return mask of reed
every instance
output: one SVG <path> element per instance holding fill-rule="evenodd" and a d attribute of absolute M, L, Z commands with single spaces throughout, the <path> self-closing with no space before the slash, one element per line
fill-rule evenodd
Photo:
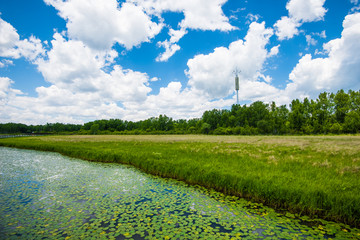
<path fill-rule="evenodd" d="M 175 178 L 193 184 L 197 184 L 229 194 L 248 198 L 282 210 L 286 209 L 292 212 L 346 223 L 356 227 L 360 227 L 360 136 L 288 136 L 284 137 L 244 136 L 199 136 L 195 135 L 187 136 L 55 136 L 0 139 L 0 146 L 13 147 L 57 152 L 72 157 L 93 161 L 128 164 L 135 166 L 148 173 L 164 177 Z"/>

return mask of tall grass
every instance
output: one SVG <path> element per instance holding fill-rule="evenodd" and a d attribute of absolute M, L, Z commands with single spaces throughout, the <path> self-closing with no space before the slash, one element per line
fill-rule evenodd
<path fill-rule="evenodd" d="M 179 179 L 192 184 L 197 184 L 230 194 L 248 198 L 279 209 L 284 209 L 294 212 L 343 222 L 360 228 L 360 136 L 275 137 L 181 136 L 62 136 L 52 137 L 36 137 L 5 139 L 0 139 L 0 145 L 5 146 L 57 152 L 69 156 L 94 161 L 123 163 L 133 165 L 149 173 L 161 176 Z"/>

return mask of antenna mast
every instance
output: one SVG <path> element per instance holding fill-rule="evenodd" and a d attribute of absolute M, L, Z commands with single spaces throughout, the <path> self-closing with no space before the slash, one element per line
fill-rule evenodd
<path fill-rule="evenodd" d="M 239 104 L 239 98 L 238 94 L 239 88 L 239 79 L 238 75 L 241 71 L 236 68 L 233 72 L 235 75 L 235 88 L 237 96 L 237 104 Z"/>

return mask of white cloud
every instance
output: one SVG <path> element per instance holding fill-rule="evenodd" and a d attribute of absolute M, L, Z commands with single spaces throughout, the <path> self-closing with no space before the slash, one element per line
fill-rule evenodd
<path fill-rule="evenodd" d="M 165 52 L 159 55 L 156 59 L 156 61 L 167 61 L 170 57 L 174 55 L 176 51 L 180 50 L 180 46 L 177 44 L 182 37 L 187 33 L 187 29 L 202 30 L 204 31 L 209 30 L 213 31 L 217 30 L 224 31 L 229 31 L 237 29 L 229 23 L 229 19 L 225 16 L 222 10 L 222 5 L 228 1 L 226 0 L 184 0 L 180 1 L 176 0 L 128 0 L 131 2 L 143 7 L 148 14 L 155 15 L 161 18 L 161 14 L 168 11 L 175 12 L 182 12 L 184 15 L 184 19 L 178 24 L 179 30 L 170 29 L 169 32 L 170 40 L 166 40 L 157 44 L 165 48 Z"/>
<path fill-rule="evenodd" d="M 360 7 L 359 0 L 350 0 L 351 3 L 354 4 L 354 8 L 353 6 L 350 11 L 351 13 L 358 12 L 360 9 Z"/>
<path fill-rule="evenodd" d="M 294 19 L 299 22 L 310 22 L 322 20 L 327 10 L 323 7 L 325 0 L 291 0 L 287 3 L 286 8 L 289 12 L 290 17 Z"/>
<path fill-rule="evenodd" d="M 212 1 L 206 0 L 190 0 L 186 1 L 180 1 L 184 3 L 182 7 L 184 10 L 185 19 L 179 25 L 184 28 L 206 30 L 210 30 L 214 31 L 215 30 L 228 31 L 236 29 L 228 23 L 228 19 L 223 13 L 221 6 L 228 0 L 210 0 Z M 204 6 L 208 6 L 205 9 Z"/>
<path fill-rule="evenodd" d="M 107 74 L 107 79 L 101 79 L 100 83 L 101 87 L 108 86 L 103 90 L 105 95 L 102 97 L 111 99 L 116 101 L 120 101 L 124 103 L 129 102 L 135 102 L 139 104 L 146 100 L 147 94 L 151 92 L 151 88 L 146 85 L 149 81 L 149 77 L 144 73 L 138 72 L 131 70 L 124 70 L 119 66 L 115 66 L 114 70 L 108 75 Z"/>
<path fill-rule="evenodd" d="M 32 35 L 29 39 L 21 40 L 23 41 L 18 41 L 16 44 L 16 46 L 19 52 L 19 55 L 24 57 L 29 60 L 32 61 L 36 60 L 40 55 L 44 55 L 45 53 L 45 49 L 44 51 L 43 46 L 40 40 L 33 36 Z"/>
<path fill-rule="evenodd" d="M 280 103 L 284 102 L 282 98 L 285 97 L 281 95 L 281 90 L 271 85 L 270 86 L 270 82 L 244 80 L 242 84 L 240 84 L 239 95 L 239 99 L 242 100 L 246 101 L 250 100 L 255 101 L 260 101 L 267 102 L 276 101 L 276 103 Z"/>
<path fill-rule="evenodd" d="M 187 35 L 187 30 L 183 28 L 182 28 L 179 30 L 170 29 L 169 32 L 169 36 L 171 37 L 170 40 L 171 43 L 175 43 L 179 41 L 186 33 Z"/>
<path fill-rule="evenodd" d="M 249 13 L 246 17 L 246 19 L 248 19 L 246 22 L 246 24 L 249 24 L 253 22 L 257 22 L 261 17 L 260 15 L 256 14 Z"/>
<path fill-rule="evenodd" d="M 131 116 L 135 117 L 141 115 L 141 111 L 128 110 L 123 107 L 129 105 L 143 106 L 150 92 L 149 81 L 155 81 L 157 77 L 150 80 L 147 74 L 120 67 L 113 62 L 117 54 L 114 50 L 102 51 L 92 49 L 79 40 L 67 40 L 58 33 L 54 33 L 54 38 L 51 42 L 52 49 L 48 53 L 46 58 L 37 59 L 34 63 L 38 65 L 38 69 L 43 75 L 45 80 L 52 84 L 48 87 L 41 86 L 36 88 L 37 97 L 29 97 L 23 94 L 18 90 L 10 88 L 12 81 L 8 78 L 0 78 L 0 101 L 2 105 L 0 113 L 0 122 L 17 122 L 19 118 L 23 123 L 32 124 L 51 122 L 80 123 L 96 119 L 123 118 Z M 103 69 L 108 65 L 107 72 Z"/>
<path fill-rule="evenodd" d="M 249 26 L 249 30 L 245 38 L 245 41 L 239 40 L 231 43 L 229 47 L 221 47 L 217 48 L 211 53 L 207 55 L 200 54 L 189 60 L 187 64 L 189 69 L 186 73 L 189 78 L 189 86 L 201 91 L 210 98 L 222 98 L 227 96 L 233 92 L 233 83 L 234 79 L 232 71 L 236 68 L 242 70 L 239 76 L 241 81 L 248 79 L 252 81 L 256 81 L 263 69 L 263 65 L 267 58 L 271 56 L 265 47 L 269 43 L 269 39 L 273 34 L 273 30 L 265 28 L 265 23 L 258 23 L 254 22 Z M 272 53 L 275 54 L 277 50 L 273 49 Z"/>
<path fill-rule="evenodd" d="M 105 65 L 104 58 L 101 58 L 102 53 L 94 51 L 85 45 L 80 41 L 72 40 L 67 41 L 58 33 L 54 33 L 54 40 L 51 41 L 52 45 L 52 49 L 48 53 L 48 58 L 39 60 L 38 63 L 38 69 L 43 75 L 46 81 L 62 86 L 63 82 L 68 88 L 70 84 L 76 84 L 78 79 L 90 79 L 98 77 L 100 74 L 99 69 Z M 85 85 L 90 85 L 90 82 Z"/>
<path fill-rule="evenodd" d="M 143 12 L 142 8 L 131 3 L 122 3 L 120 7 L 116 0 L 71 0 L 67 1 L 59 0 L 45 0 L 46 3 L 52 5 L 59 11 L 59 15 L 67 21 L 67 26 L 69 37 L 76 40 L 80 40 L 92 48 L 100 50 L 106 50 L 111 48 L 116 42 L 129 49 L 142 43 L 147 42 L 160 32 L 163 26 L 163 23 L 156 23 L 151 21 L 150 17 Z"/>
<path fill-rule="evenodd" d="M 0 105 L 4 112 L 1 114 L 0 115 L 7 115 L 8 113 L 5 109 L 7 105 L 9 100 L 17 95 L 19 95 L 23 94 L 20 90 L 12 89 L 11 85 L 14 83 L 10 78 L 6 77 L 0 77 Z"/>
<path fill-rule="evenodd" d="M 166 40 L 162 42 L 158 42 L 158 46 L 161 46 L 165 48 L 165 52 L 159 55 L 156 59 L 156 61 L 163 62 L 167 61 L 170 57 L 174 55 L 179 49 L 180 51 L 180 46 L 177 44 L 176 44 L 187 32 L 187 30 L 183 28 L 179 29 L 181 30 L 176 30 L 170 29 L 169 32 L 170 40 Z"/>
<path fill-rule="evenodd" d="M 0 29 L 4 34 L 0 34 L 0 52 L 14 58 L 25 57 L 38 65 L 38 69 L 50 85 L 36 88 L 37 97 L 29 97 L 11 87 L 12 81 L 8 78 L 0 78 L 0 122 L 8 121 L 29 123 L 64 122 L 79 123 L 97 119 L 120 118 L 130 120 L 139 120 L 162 114 L 175 118 L 187 118 L 200 117 L 205 110 L 225 107 L 235 103 L 233 70 L 237 67 L 241 70 L 239 95 L 241 100 L 262 101 L 267 102 L 275 100 L 280 105 L 300 96 L 316 96 L 321 90 L 335 91 L 339 88 L 360 88 L 360 82 L 358 82 L 360 58 L 357 54 L 360 50 L 359 39 L 360 19 L 359 14 L 348 15 L 343 23 L 344 29 L 340 38 L 331 41 L 323 46 L 328 56 L 323 58 L 314 58 L 311 54 L 304 55 L 289 76 L 291 81 L 283 91 L 271 85 L 272 78 L 265 73 L 266 60 L 279 53 L 279 46 L 269 46 L 269 39 L 275 33 L 272 29 L 265 27 L 265 23 L 251 23 L 246 37 L 242 40 L 234 41 L 227 47 L 219 47 L 209 54 L 200 54 L 189 60 L 186 74 L 189 79 L 187 85 L 172 81 L 165 87 L 161 87 L 158 94 L 151 94 L 150 82 L 160 80 L 156 77 L 150 78 L 147 74 L 123 68 L 115 63 L 118 53 L 110 47 L 117 42 L 129 48 L 153 38 L 157 33 L 146 32 L 151 28 L 135 29 L 128 30 L 129 36 L 117 35 L 117 30 L 112 33 L 105 28 L 98 30 L 100 23 L 94 22 L 94 31 L 100 31 L 94 39 L 89 39 L 92 29 L 77 29 L 91 14 L 107 21 L 104 15 L 106 9 L 109 16 L 118 15 L 120 11 L 139 13 L 141 24 L 154 24 L 161 29 L 161 23 L 153 23 L 148 15 L 157 15 L 161 18 L 162 13 L 168 11 L 183 12 L 185 17 L 179 24 L 179 30 L 169 29 L 169 40 L 158 43 L 166 49 L 157 59 L 166 62 L 180 47 L 178 41 L 191 29 L 229 31 L 234 29 L 228 22 L 227 18 L 215 17 L 223 15 L 221 7 L 226 1 L 206 1 L 201 0 L 185 1 L 145 0 L 135 4 L 126 2 L 120 6 L 109 0 L 104 1 L 103 9 L 91 9 L 98 1 L 62 0 L 46 0 L 55 6 L 67 21 L 68 31 L 63 34 L 55 33 L 46 57 L 42 57 L 43 51 L 41 41 L 33 37 L 21 41 L 16 31 L 11 25 L 0 19 Z M 284 17 L 275 24 L 275 32 L 280 39 L 286 39 L 298 34 L 298 29 L 303 22 L 320 20 L 323 16 L 320 10 L 307 15 L 295 11 L 290 3 L 301 3 L 294 1 L 289 1 L 289 17 Z M 191 12 L 209 20 L 209 25 L 197 26 L 186 12 Z M 206 14 L 197 9 L 199 3 L 218 8 L 217 14 Z M 325 31 L 319 34 L 311 33 L 307 38 L 309 45 L 318 37 L 326 37 Z M 1 61 L 4 66 L 10 62 Z M 89 6 L 89 14 L 85 14 Z"/>
<path fill-rule="evenodd" d="M 279 53 L 279 49 L 280 45 L 279 45 L 272 47 L 269 53 L 269 57 L 277 55 Z"/>
<path fill-rule="evenodd" d="M 14 64 L 12 60 L 5 59 L 1 61 L 0 62 L 0 68 L 2 68 L 6 67 L 10 65 L 13 65 Z"/>
<path fill-rule="evenodd" d="M 51 83 L 61 89 L 66 89 L 76 93 L 81 93 L 98 94 L 98 96 L 109 101 L 143 101 L 151 90 L 147 85 L 149 78 L 146 74 L 137 72 L 130 70 L 125 70 L 115 64 L 109 74 L 102 70 L 110 61 L 111 63 L 116 55 L 113 50 L 107 51 L 97 51 L 90 48 L 85 45 L 80 41 L 74 40 L 66 40 L 60 34 L 55 33 L 52 42 L 52 50 L 48 52 L 48 58 L 37 61 L 39 71 L 43 74 L 45 80 Z"/>
<path fill-rule="evenodd" d="M 11 83 L 12 83 L 11 79 L 10 79 L 6 77 L 0 77 L 0 102 L 2 102 L 5 98 L 7 96 L 7 92 L 9 91 Z"/>
<path fill-rule="evenodd" d="M 156 77 L 152 77 L 150 80 L 151 82 L 155 82 L 160 80 L 160 78 Z"/>
<path fill-rule="evenodd" d="M 335 39 L 323 45 L 323 47 L 328 54 L 328 57 L 322 58 L 314 58 L 309 54 L 302 57 L 297 65 L 292 71 L 289 77 L 292 82 L 288 84 L 286 90 L 288 95 L 294 97 L 302 95 L 308 95 L 314 98 L 321 91 L 336 91 L 341 88 L 346 89 L 360 89 L 360 83 L 358 78 L 360 75 L 360 57 L 358 53 L 360 52 L 360 42 L 358 41 L 360 37 L 360 13 L 347 15 L 343 23 L 343 29 L 341 38 Z"/>
<path fill-rule="evenodd" d="M 189 60 L 189 71 L 190 81 L 184 89 L 180 82 L 170 82 L 167 87 L 160 88 L 158 95 L 150 94 L 152 89 L 148 87 L 149 82 L 158 78 L 148 78 L 147 74 L 124 69 L 119 66 L 112 66 L 110 71 L 105 73 L 102 69 L 106 64 L 105 56 L 110 54 L 106 51 L 97 51 L 88 47 L 79 40 L 67 40 L 56 32 L 51 43 L 52 47 L 46 59 L 36 61 L 40 72 L 44 75 L 45 80 L 52 84 L 48 87 L 36 87 L 37 97 L 9 94 L 9 89 L 5 92 L 7 103 L 1 111 L 0 121 L 15 121 L 22 118 L 22 122 L 30 124 L 52 122 L 84 122 L 96 119 L 118 118 L 132 120 L 139 120 L 162 114 L 175 118 L 187 118 L 200 117 L 205 110 L 227 107 L 235 102 L 235 96 L 227 99 L 221 99 L 232 93 L 233 80 L 232 71 L 235 66 L 241 67 L 242 73 L 240 92 L 240 99 L 264 100 L 268 96 L 276 96 L 276 89 L 270 85 L 271 78 L 262 73 L 263 64 L 266 59 L 277 52 L 277 45 L 268 52 L 265 47 L 273 33 L 271 29 L 266 29 L 264 23 L 251 23 L 246 39 L 234 42 L 227 48 L 218 48 L 211 54 L 204 56 L 208 62 L 196 62 L 200 56 L 196 56 L 193 60 L 193 66 Z M 220 72 L 217 79 L 213 75 L 211 79 L 213 86 L 199 87 L 204 79 L 198 76 L 205 74 L 213 74 Z M 232 63 L 224 69 L 228 72 L 221 72 L 224 63 Z M 215 92 L 219 84 L 223 92 Z M 196 69 L 206 69 L 202 72 L 195 72 Z"/>
<path fill-rule="evenodd" d="M 158 43 L 158 46 L 161 46 L 165 48 L 165 52 L 164 52 L 157 57 L 156 60 L 156 61 L 161 62 L 165 62 L 179 50 L 180 50 L 180 46 L 178 44 L 172 43 L 167 40 Z"/>
<path fill-rule="evenodd" d="M 136 105 L 140 110 L 144 103 L 144 99 L 138 100 L 136 95 L 143 96 L 141 91 L 147 91 L 147 88 L 140 89 L 131 87 L 134 81 L 139 81 L 147 76 L 140 73 L 123 71 L 117 68 L 106 81 L 101 82 L 109 86 L 106 90 L 89 92 L 73 91 L 64 87 L 62 88 L 56 85 L 52 85 L 48 87 L 40 87 L 36 88 L 37 96 L 33 97 L 22 95 L 20 91 L 11 88 L 12 81 L 7 78 L 0 78 L 0 122 L 20 122 L 30 124 L 44 124 L 48 122 L 77 123 L 81 123 L 97 119 L 107 119 L 114 118 L 127 119 L 129 113 L 134 112 L 134 118 L 139 115 L 138 111 L 133 111 L 132 109 L 124 109 L 124 107 L 117 103 L 116 98 L 120 98 L 124 105 Z M 131 76 L 134 74 L 139 76 Z"/>
<path fill-rule="evenodd" d="M 0 18 L 0 56 L 3 57 L 13 57 L 17 58 L 19 57 L 17 53 L 16 53 L 12 50 L 15 46 L 15 42 L 19 41 L 19 36 L 16 31 L 16 30 L 12 25 L 5 21 Z"/>
<path fill-rule="evenodd" d="M 67 21 L 67 31 L 70 39 L 80 40 L 93 49 L 102 50 L 110 49 L 116 42 L 122 45 L 128 49 L 139 45 L 143 42 L 148 42 L 158 34 L 164 26 L 161 14 L 168 11 L 177 12 L 183 12 L 184 18 L 179 24 L 180 30 L 169 29 L 169 33 L 170 39 L 158 43 L 158 45 L 165 48 L 165 52 L 159 55 L 155 61 L 166 61 L 181 48 L 177 43 L 187 32 L 187 29 L 228 31 L 236 29 L 228 23 L 229 19 L 224 14 L 221 7 L 228 0 L 185 0 L 181 1 L 173 0 L 129 0 L 123 3 L 119 6 L 116 0 L 45 0 L 46 3 L 53 6 L 59 11 L 59 15 Z M 155 15 L 160 19 L 160 23 L 153 22 L 150 17 Z"/>
<path fill-rule="evenodd" d="M 314 38 L 313 39 L 311 35 L 306 35 L 305 38 L 306 36 L 306 41 L 308 46 L 312 46 L 310 45 L 314 46 L 318 43 L 317 42 Z"/>
<path fill-rule="evenodd" d="M 36 58 L 45 53 L 45 51 L 40 40 L 33 36 L 32 35 L 29 39 L 21 40 L 15 28 L 9 23 L 0 18 L 0 57 L 5 57 L 17 59 L 21 57 L 25 57 L 27 59 L 31 61 L 35 60 Z"/>
<path fill-rule="evenodd" d="M 275 32 L 276 30 L 275 34 L 278 36 L 279 40 L 291 39 L 294 36 L 299 34 L 299 32 L 298 28 L 301 24 L 293 19 L 285 16 L 284 16 L 274 24 Z"/>
<path fill-rule="evenodd" d="M 326 38 L 326 34 L 325 30 L 321 31 L 323 32 L 316 34 L 322 38 Z"/>
<path fill-rule="evenodd" d="M 182 90 L 183 85 L 179 82 L 170 82 L 166 87 L 162 87 L 157 95 L 150 95 L 142 105 L 131 103 L 124 105 L 126 108 L 125 118 L 129 119 L 140 120 L 160 115 L 161 114 L 165 114 L 170 117 L 177 119 L 188 119 L 197 117 L 201 117 L 204 111 L 215 108 L 222 108 L 226 106 L 229 106 L 236 101 L 233 99 L 226 99 L 228 100 L 221 99 L 213 101 L 209 100 L 203 93 L 193 88 L 186 88 Z"/>
<path fill-rule="evenodd" d="M 289 13 L 289 17 L 284 16 L 273 25 L 276 30 L 276 34 L 280 40 L 290 39 L 294 36 L 300 34 L 298 28 L 305 22 L 310 22 L 323 20 L 325 14 L 327 10 L 323 6 L 326 0 L 289 0 L 286 7 Z"/>
<path fill-rule="evenodd" d="M 102 101 L 96 94 L 80 93 L 74 93 L 69 90 L 59 88 L 53 85 L 47 88 L 45 87 L 40 87 L 36 89 L 38 96 L 36 97 L 21 96 L 8 93 L 7 100 L 7 104 L 2 107 L 0 117 L 0 122 L 20 122 L 27 124 L 44 124 L 48 122 L 77 123 L 81 123 L 96 119 L 112 118 L 117 115 L 120 119 L 123 115 L 123 109 L 115 104 Z M 17 90 L 11 88 L 11 91 L 16 92 Z"/>
<path fill-rule="evenodd" d="M 130 2 L 133 2 L 143 7 L 149 14 L 161 16 L 162 13 L 167 11 L 176 12 L 183 12 L 185 17 L 184 18 L 179 25 L 182 28 L 187 29 L 210 30 L 214 31 L 215 30 L 228 31 L 236 29 L 228 23 L 228 19 L 224 14 L 222 10 L 222 5 L 228 1 L 226 0 L 184 0 L 180 1 L 176 0 L 130 0 Z"/>
<path fill-rule="evenodd" d="M 162 113 L 178 117 L 199 115 L 206 109 L 213 107 L 223 107 L 228 102 L 223 100 L 210 101 L 196 89 L 187 88 L 183 90 L 180 83 L 172 82 L 165 88 L 161 88 L 158 95 L 150 95 L 151 89 L 148 82 L 159 80 L 155 77 L 151 78 L 145 73 L 138 72 L 115 65 L 114 59 L 118 56 L 117 52 L 111 49 L 114 43 L 119 43 L 128 49 L 150 40 L 159 33 L 163 26 L 161 15 L 165 11 L 183 12 L 185 17 L 179 24 L 179 30 L 169 29 L 169 39 L 159 43 L 167 50 L 158 57 L 158 61 L 167 61 L 180 47 L 177 43 L 187 33 L 187 29 L 228 31 L 236 29 L 228 23 L 228 19 L 223 13 L 221 7 L 227 0 L 163 1 L 143 1 L 143 4 L 127 2 L 120 4 L 115 0 L 44 0 L 47 4 L 51 5 L 59 11 L 59 15 L 66 20 L 67 30 L 61 34 L 55 33 L 49 51 L 45 52 L 39 39 L 32 37 L 21 41 L 15 29 L 8 23 L 0 19 L 0 55 L 15 58 L 25 57 L 34 63 L 46 81 L 50 83 L 49 87 L 40 86 L 36 88 L 37 97 L 29 97 L 23 94 L 18 90 L 10 88 L 12 81 L 8 78 L 1 78 L 0 91 L 1 101 L 6 103 L 1 111 L 0 121 L 16 121 L 21 118 L 23 123 L 70 122 L 83 122 L 89 120 L 105 118 L 123 118 L 132 120 L 152 116 Z M 150 15 L 158 15 L 159 23 L 152 22 Z M 2 67 L 9 63 L 2 61 Z M 145 7 L 150 3 L 151 7 Z"/>

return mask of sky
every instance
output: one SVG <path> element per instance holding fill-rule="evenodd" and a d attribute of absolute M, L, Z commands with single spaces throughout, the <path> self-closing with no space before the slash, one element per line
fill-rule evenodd
<path fill-rule="evenodd" d="M 201 117 L 204 111 L 214 109 L 229 109 L 237 102 L 234 79 L 237 72 L 240 80 L 239 104 L 250 104 L 255 101 L 274 102 L 278 105 L 290 104 L 293 99 L 316 99 L 321 92 L 336 92 L 341 89 L 358 91 L 360 87 L 360 0 L 354 0 L 126 0 L 0 0 L 0 123 L 12 122 L 29 124 L 62 123 L 75 123 L 80 124 L 99 119 L 119 119 L 137 121 L 164 114 L 174 119 L 187 119 Z"/>

